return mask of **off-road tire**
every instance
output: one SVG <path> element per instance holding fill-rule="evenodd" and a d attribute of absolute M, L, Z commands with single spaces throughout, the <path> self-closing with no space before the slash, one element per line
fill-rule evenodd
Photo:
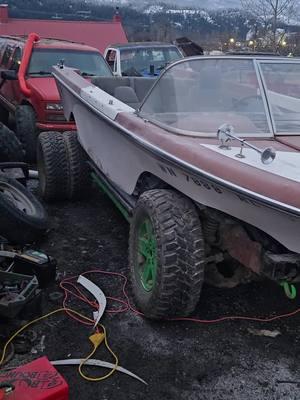
<path fill-rule="evenodd" d="M 39 174 L 39 190 L 43 199 L 47 201 L 62 200 L 68 199 L 68 193 L 69 171 L 66 147 L 64 138 L 62 133 L 51 131 L 41 133 L 38 138 L 37 151 L 37 166 Z"/>
<path fill-rule="evenodd" d="M 186 197 L 172 190 L 157 189 L 144 192 L 137 202 L 130 225 L 129 250 L 130 277 L 132 294 L 137 308 L 147 317 L 155 319 L 187 316 L 193 311 L 199 299 L 204 277 L 204 268 L 205 264 L 204 245 L 200 220 L 194 204 Z M 157 253 L 157 269 L 155 282 L 151 292 L 147 292 L 142 285 L 138 269 L 138 236 L 139 226 L 145 217 L 150 219 L 156 239 Z"/>
<path fill-rule="evenodd" d="M 16 129 L 16 134 L 22 144 L 25 151 L 25 160 L 30 163 L 34 163 L 36 160 L 36 150 L 37 138 L 36 117 L 34 109 L 29 105 L 20 105 L 16 107 L 15 117 Z"/>
<path fill-rule="evenodd" d="M 42 205 L 29 190 L 16 180 L 2 176 L 0 180 L 0 235 L 8 239 L 11 244 L 28 244 L 34 242 L 42 237 L 41 236 L 47 228 L 47 214 Z"/>
<path fill-rule="evenodd" d="M 22 145 L 16 136 L 14 132 L 10 130 L 7 126 L 0 122 L 0 162 L 20 162 L 24 161 L 24 153 Z"/>
<path fill-rule="evenodd" d="M 0 122 L 2 122 L 2 123 L 7 125 L 9 120 L 9 112 L 1 103 L 0 105 Z"/>
<path fill-rule="evenodd" d="M 85 153 L 80 144 L 78 140 L 77 132 L 73 131 L 68 131 L 63 133 L 63 136 L 66 148 L 67 154 L 69 175 L 68 184 L 68 198 L 71 200 L 82 198 L 87 194 L 89 183 L 89 171 L 88 166 L 86 162 L 86 157 Z"/>

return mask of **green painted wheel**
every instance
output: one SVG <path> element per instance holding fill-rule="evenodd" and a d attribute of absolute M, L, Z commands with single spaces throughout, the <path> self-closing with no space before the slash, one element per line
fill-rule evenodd
<path fill-rule="evenodd" d="M 155 189 L 144 192 L 140 197 L 134 210 L 133 217 L 130 224 L 129 255 L 131 288 L 136 306 L 146 317 L 157 319 L 187 315 L 193 311 L 198 301 L 200 295 L 204 273 L 205 258 L 201 224 L 197 210 L 192 201 L 175 191 L 162 189 Z"/>
<path fill-rule="evenodd" d="M 153 226 L 150 219 L 146 217 L 144 221 L 140 225 L 138 236 L 138 261 L 141 283 L 144 289 L 148 292 L 152 290 L 154 286 L 156 278 L 157 266 L 157 245 L 153 228 Z"/>

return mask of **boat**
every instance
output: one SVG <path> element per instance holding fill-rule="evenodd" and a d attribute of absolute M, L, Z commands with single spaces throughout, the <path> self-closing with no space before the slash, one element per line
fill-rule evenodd
<path fill-rule="evenodd" d="M 225 254 L 256 274 L 264 275 L 279 283 L 298 281 L 300 265 L 300 60 L 277 57 L 241 56 L 203 56 L 183 59 L 171 64 L 154 82 L 145 78 L 94 77 L 89 83 L 79 75 L 78 71 L 65 67 L 54 67 L 53 73 L 62 99 L 66 118 L 77 122 L 78 142 L 88 156 L 90 168 L 126 212 L 131 224 L 139 226 L 131 228 L 130 260 L 131 272 L 137 306 L 148 316 L 157 318 L 191 313 L 197 303 L 203 279 L 204 268 Z M 146 203 L 160 205 L 156 197 L 169 191 L 173 193 L 171 197 L 167 195 L 166 200 L 170 207 L 158 217 L 162 220 L 170 210 L 182 240 L 193 244 L 189 247 L 174 236 L 168 245 L 174 244 L 177 256 L 184 247 L 184 262 L 177 259 L 165 273 L 164 244 L 160 244 L 162 234 L 168 236 L 168 228 L 162 233 L 153 214 L 154 210 L 147 211 Z M 172 293 L 178 291 L 175 284 L 168 297 L 164 278 L 172 270 L 180 282 L 180 290 L 193 294 L 172 304 Z M 202 237 L 199 244 L 187 227 Z M 193 260 L 188 252 L 201 255 Z M 190 220 L 185 216 L 191 209 Z M 179 203 L 185 202 L 180 212 Z M 197 214 L 199 226 L 194 222 Z"/>

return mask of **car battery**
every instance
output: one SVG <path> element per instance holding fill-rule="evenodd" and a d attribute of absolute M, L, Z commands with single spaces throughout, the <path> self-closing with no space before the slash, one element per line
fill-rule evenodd
<path fill-rule="evenodd" d="M 10 371 L 0 371 L 0 387 L 4 387 L 0 391 L 0 399 L 7 400 L 69 400 L 69 389 L 68 385 L 64 379 L 52 365 L 46 357 L 43 357 Z"/>
<path fill-rule="evenodd" d="M 25 274 L 30 275 L 36 275 L 40 288 L 45 288 L 51 283 L 55 281 L 57 264 L 55 259 L 39 251 L 33 250 L 28 250 L 21 254 L 17 254 L 14 259 L 13 271 L 17 273 Z"/>

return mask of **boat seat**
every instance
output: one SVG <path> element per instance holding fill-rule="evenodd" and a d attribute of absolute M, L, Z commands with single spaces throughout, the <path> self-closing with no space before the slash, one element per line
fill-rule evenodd
<path fill-rule="evenodd" d="M 131 107 L 138 109 L 140 105 L 140 103 L 138 98 L 133 88 L 132 87 L 124 86 L 120 86 L 115 88 L 113 96 L 125 103 Z"/>
<path fill-rule="evenodd" d="M 93 84 L 113 96 L 117 87 L 131 87 L 134 91 L 138 99 L 137 102 L 141 103 L 152 86 L 155 83 L 155 79 L 146 77 L 95 77 L 91 79 L 92 84 Z"/>
<path fill-rule="evenodd" d="M 108 93 L 113 96 L 115 91 L 116 87 L 126 86 L 130 87 L 131 86 L 130 79 L 127 77 L 115 77 L 111 76 L 113 77 L 95 77 L 91 80 L 92 84 L 93 84 Z"/>

